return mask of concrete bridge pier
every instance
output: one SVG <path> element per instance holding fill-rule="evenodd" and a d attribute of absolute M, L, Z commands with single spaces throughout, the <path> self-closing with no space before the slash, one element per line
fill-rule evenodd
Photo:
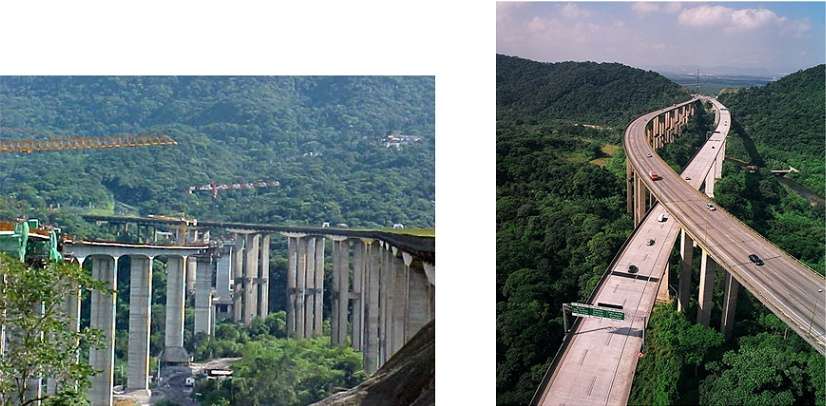
<path fill-rule="evenodd" d="M 362 341 L 364 325 L 364 298 L 365 254 L 365 243 L 358 239 L 353 242 L 352 250 L 353 260 L 353 287 L 351 296 L 352 302 L 352 331 L 351 344 L 353 348 L 359 351 L 363 351 L 364 346 Z"/>
<path fill-rule="evenodd" d="M 705 326 L 709 326 L 710 316 L 713 305 L 713 293 L 715 281 L 715 271 L 716 265 L 712 259 L 707 254 L 706 250 L 702 249 L 700 276 L 700 286 L 698 302 L 698 308 L 697 323 Z"/>
<path fill-rule="evenodd" d="M 626 209 L 628 214 L 634 216 L 634 172 L 631 164 L 629 160 L 626 160 Z"/>
<path fill-rule="evenodd" d="M 378 242 L 373 240 L 363 240 L 365 243 L 366 271 L 367 290 L 365 312 L 366 324 L 365 335 L 364 339 L 366 343 L 364 354 L 364 365 L 365 371 L 369 374 L 373 374 L 378 368 L 379 328 L 379 290 L 381 259 L 381 252 Z"/>
<path fill-rule="evenodd" d="M 646 187 L 641 178 L 639 173 L 635 173 L 635 213 L 634 220 L 635 226 L 638 226 L 642 221 L 645 216 L 646 211 L 645 202 L 645 195 Z"/>
<path fill-rule="evenodd" d="M 409 306 L 409 293 L 408 274 L 409 270 L 404 264 L 403 260 L 398 256 L 400 252 L 393 246 L 391 253 L 392 262 L 391 266 L 394 282 L 394 299 L 392 309 L 391 325 L 392 339 L 392 348 L 391 355 L 396 353 L 403 345 L 406 341 L 406 336 L 405 332 L 406 324 L 405 322 L 407 310 Z"/>
<path fill-rule="evenodd" d="M 258 290 L 257 295 L 259 296 L 258 301 L 258 316 L 263 319 L 267 318 L 269 314 L 269 263 L 271 236 L 266 234 L 260 237 L 261 244 L 259 250 L 259 261 Z"/>
<path fill-rule="evenodd" d="M 166 305 L 165 328 L 165 338 L 164 361 L 176 363 L 183 363 L 188 361 L 189 356 L 183 345 L 185 297 L 185 274 L 188 261 L 187 256 L 172 256 L 167 258 L 167 274 Z"/>
<path fill-rule="evenodd" d="M 186 289 L 187 295 L 194 295 L 195 291 L 195 282 L 197 275 L 197 266 L 196 261 L 194 257 L 189 257 L 185 271 L 186 283 Z"/>
<path fill-rule="evenodd" d="M 231 254 L 232 258 L 232 270 L 233 274 L 232 278 L 233 282 L 233 321 L 240 324 L 243 320 L 243 289 L 244 283 L 243 270 L 243 266 L 245 255 L 245 250 L 244 246 L 245 238 L 242 236 L 236 234 L 235 239 L 236 242 Z"/>
<path fill-rule="evenodd" d="M 346 344 L 346 338 L 348 334 L 348 313 L 350 293 L 349 288 L 350 273 L 349 272 L 350 262 L 349 258 L 350 250 L 348 239 L 344 237 L 332 237 L 333 245 L 333 287 L 332 304 L 331 308 L 333 325 L 331 343 L 342 346 Z"/>
<path fill-rule="evenodd" d="M 296 337 L 296 322 L 295 318 L 297 294 L 297 246 L 299 242 L 297 237 L 287 234 L 288 246 L 287 288 L 287 333 L 288 337 Z"/>
<path fill-rule="evenodd" d="M 740 285 L 730 272 L 725 272 L 725 290 L 723 302 L 723 309 L 721 327 L 720 329 L 726 340 L 730 340 L 733 333 L 734 322 L 737 298 Z"/>
<path fill-rule="evenodd" d="M 310 236 L 306 237 L 307 243 L 306 274 L 306 289 L 307 295 L 305 299 L 305 329 L 304 336 L 309 338 L 315 335 L 315 308 L 316 276 L 316 247 L 317 241 L 316 237 Z"/>
<path fill-rule="evenodd" d="M 108 294 L 97 291 L 91 291 L 91 302 L 90 327 L 102 330 L 103 339 L 102 348 L 91 348 L 89 352 L 89 361 L 92 368 L 101 372 L 91 377 L 91 384 L 88 394 L 88 398 L 92 406 L 107 406 L 112 405 L 113 401 L 112 391 L 114 366 L 115 314 L 116 293 Z M 92 259 L 92 277 L 107 283 L 107 288 L 117 292 L 117 267 L 119 257 L 95 256 Z"/>
<path fill-rule="evenodd" d="M 258 315 L 258 303 L 257 305 L 258 294 L 259 256 L 260 234 L 247 234 L 245 237 L 245 258 L 243 266 L 244 280 L 244 293 L 243 297 L 244 305 L 243 315 L 244 325 L 249 326 L 253 318 Z"/>
<path fill-rule="evenodd" d="M 151 308 L 152 274 L 153 257 L 139 256 L 130 256 L 130 285 L 129 326 L 127 364 L 127 391 L 141 391 L 146 396 L 150 395 L 148 382 L 149 370 L 149 357 Z"/>
<path fill-rule="evenodd" d="M 297 238 L 297 258 L 296 281 L 296 294 L 295 307 L 296 311 L 295 318 L 295 338 L 305 338 L 305 303 L 304 303 L 306 292 L 305 293 L 306 279 L 306 264 L 307 242 L 305 238 Z"/>
<path fill-rule="evenodd" d="M 688 307 L 691 283 L 692 272 L 693 252 L 694 244 L 692 238 L 683 230 L 681 230 L 680 252 L 681 256 L 681 265 L 679 279 L 679 291 L 677 303 L 678 311 L 684 313 Z"/>
<path fill-rule="evenodd" d="M 315 247 L 315 257 L 314 261 L 315 265 L 315 284 L 314 303 L 315 307 L 314 311 L 313 330 L 313 336 L 317 337 L 323 335 L 323 302 L 324 280 L 324 266 L 325 260 L 324 256 L 325 246 L 325 238 L 321 237 L 317 237 Z"/>
<path fill-rule="evenodd" d="M 194 318 L 194 334 L 204 333 L 211 336 L 213 321 L 212 288 L 211 284 L 212 280 L 212 268 L 213 264 L 210 256 L 200 256 L 196 258 L 196 284 Z"/>

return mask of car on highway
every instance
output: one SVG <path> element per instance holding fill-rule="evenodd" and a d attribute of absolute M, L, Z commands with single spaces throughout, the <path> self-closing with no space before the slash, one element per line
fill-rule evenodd
<path fill-rule="evenodd" d="M 638 272 L 638 268 L 636 265 L 632 264 L 630 266 L 629 264 L 628 272 L 633 274 Z"/>
<path fill-rule="evenodd" d="M 707 203 L 706 206 L 710 211 L 715 211 L 716 209 L 714 205 L 710 203 Z"/>
<path fill-rule="evenodd" d="M 655 240 L 654 239 L 650 239 L 647 241 L 647 245 L 649 246 L 653 246 L 655 244 Z"/>
<path fill-rule="evenodd" d="M 686 176 L 685 179 L 686 180 L 691 180 L 691 177 L 690 176 Z"/>
<path fill-rule="evenodd" d="M 652 170 L 650 172 L 649 170 L 649 175 L 652 180 L 655 181 L 662 179 L 662 177 Z"/>
<path fill-rule="evenodd" d="M 647 153 L 647 157 L 650 158 L 653 156 L 653 155 L 649 153 L 648 155 Z"/>
<path fill-rule="evenodd" d="M 668 215 L 665 213 L 661 213 L 658 217 L 658 222 L 666 222 L 668 219 Z"/>
<path fill-rule="evenodd" d="M 755 254 L 750 254 L 749 256 L 749 260 L 759 266 L 765 265 L 764 264 L 764 263 L 760 257 Z"/>

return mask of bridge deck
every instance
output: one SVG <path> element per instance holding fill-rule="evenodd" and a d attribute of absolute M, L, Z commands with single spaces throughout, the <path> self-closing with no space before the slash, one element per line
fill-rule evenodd
<path fill-rule="evenodd" d="M 612 271 L 601 286 L 591 304 L 606 303 L 622 305 L 626 313 L 626 320 L 583 319 L 572 333 L 573 337 L 561 355 L 557 367 L 551 376 L 539 401 L 540 405 L 589 405 L 626 404 L 630 393 L 642 343 L 642 331 L 656 299 L 672 250 L 680 231 L 679 225 L 672 218 L 662 223 L 657 221 L 660 213 L 668 213 L 660 203 L 654 205 L 647 217 L 636 229 L 630 240 L 616 260 Z M 717 113 L 721 113 L 716 131 L 692 159 L 680 176 L 687 183 L 694 189 L 700 188 L 706 175 L 712 170 L 719 147 L 711 148 L 725 139 L 729 130 L 730 123 L 728 111 L 720 111 L 722 105 L 713 100 Z M 637 275 L 654 277 L 649 282 L 622 276 L 632 263 L 639 268 Z M 655 244 L 649 247 L 646 243 L 650 239 L 655 239 Z M 653 117 L 660 112 L 645 115 Z M 655 155 L 651 159 L 661 160 Z"/>

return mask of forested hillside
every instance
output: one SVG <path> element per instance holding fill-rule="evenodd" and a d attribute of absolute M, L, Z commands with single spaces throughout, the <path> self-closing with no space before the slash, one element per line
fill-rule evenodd
<path fill-rule="evenodd" d="M 586 298 L 633 227 L 631 219 L 625 212 L 625 167 L 621 144 L 624 127 L 634 115 L 688 99 L 688 95 L 662 76 L 617 64 L 573 63 L 547 64 L 497 55 L 497 403 L 501 405 L 523 405 L 529 402 L 562 338 L 561 304 Z M 584 123 L 598 126 L 585 128 Z"/>
<path fill-rule="evenodd" d="M 688 99 L 688 93 L 678 85 L 657 73 L 633 68 L 616 63 L 572 62 L 544 63 L 503 55 L 497 55 L 497 118 L 501 120 L 545 121 L 553 119 L 593 124 L 606 124 L 623 127 L 638 114 Z"/>
<path fill-rule="evenodd" d="M 0 77 L 0 138 L 43 138 L 47 136 L 134 133 L 164 133 L 176 139 L 177 146 L 0 156 L 0 217 L 30 214 L 83 231 L 76 214 L 82 211 L 111 212 L 114 207 L 133 207 L 143 214 L 182 213 L 204 219 L 315 224 L 326 221 L 354 226 L 389 226 L 395 223 L 425 227 L 434 225 L 434 79 L 429 77 Z M 276 179 L 282 185 L 278 188 L 225 192 L 215 201 L 207 193 L 187 195 L 188 186 L 206 184 L 213 180 L 219 183 Z M 422 137 L 422 142 L 387 149 L 382 138 L 394 131 Z"/>
<path fill-rule="evenodd" d="M 733 114 L 735 132 L 745 135 L 745 159 L 757 165 L 766 166 L 772 169 L 785 169 L 790 165 L 800 170 L 802 173 L 790 175 L 822 197 L 826 186 L 826 176 L 824 176 L 824 133 L 826 133 L 826 104 L 824 88 L 826 81 L 826 65 L 820 65 L 789 75 L 765 86 L 743 89 L 733 93 L 725 93 L 720 96 L 720 101 L 728 107 Z"/>

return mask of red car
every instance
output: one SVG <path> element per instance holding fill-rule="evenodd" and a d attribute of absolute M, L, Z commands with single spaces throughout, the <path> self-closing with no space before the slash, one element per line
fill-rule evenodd
<path fill-rule="evenodd" d="M 654 181 L 656 181 L 662 179 L 662 177 L 661 177 L 652 170 L 649 173 L 650 178 Z"/>

